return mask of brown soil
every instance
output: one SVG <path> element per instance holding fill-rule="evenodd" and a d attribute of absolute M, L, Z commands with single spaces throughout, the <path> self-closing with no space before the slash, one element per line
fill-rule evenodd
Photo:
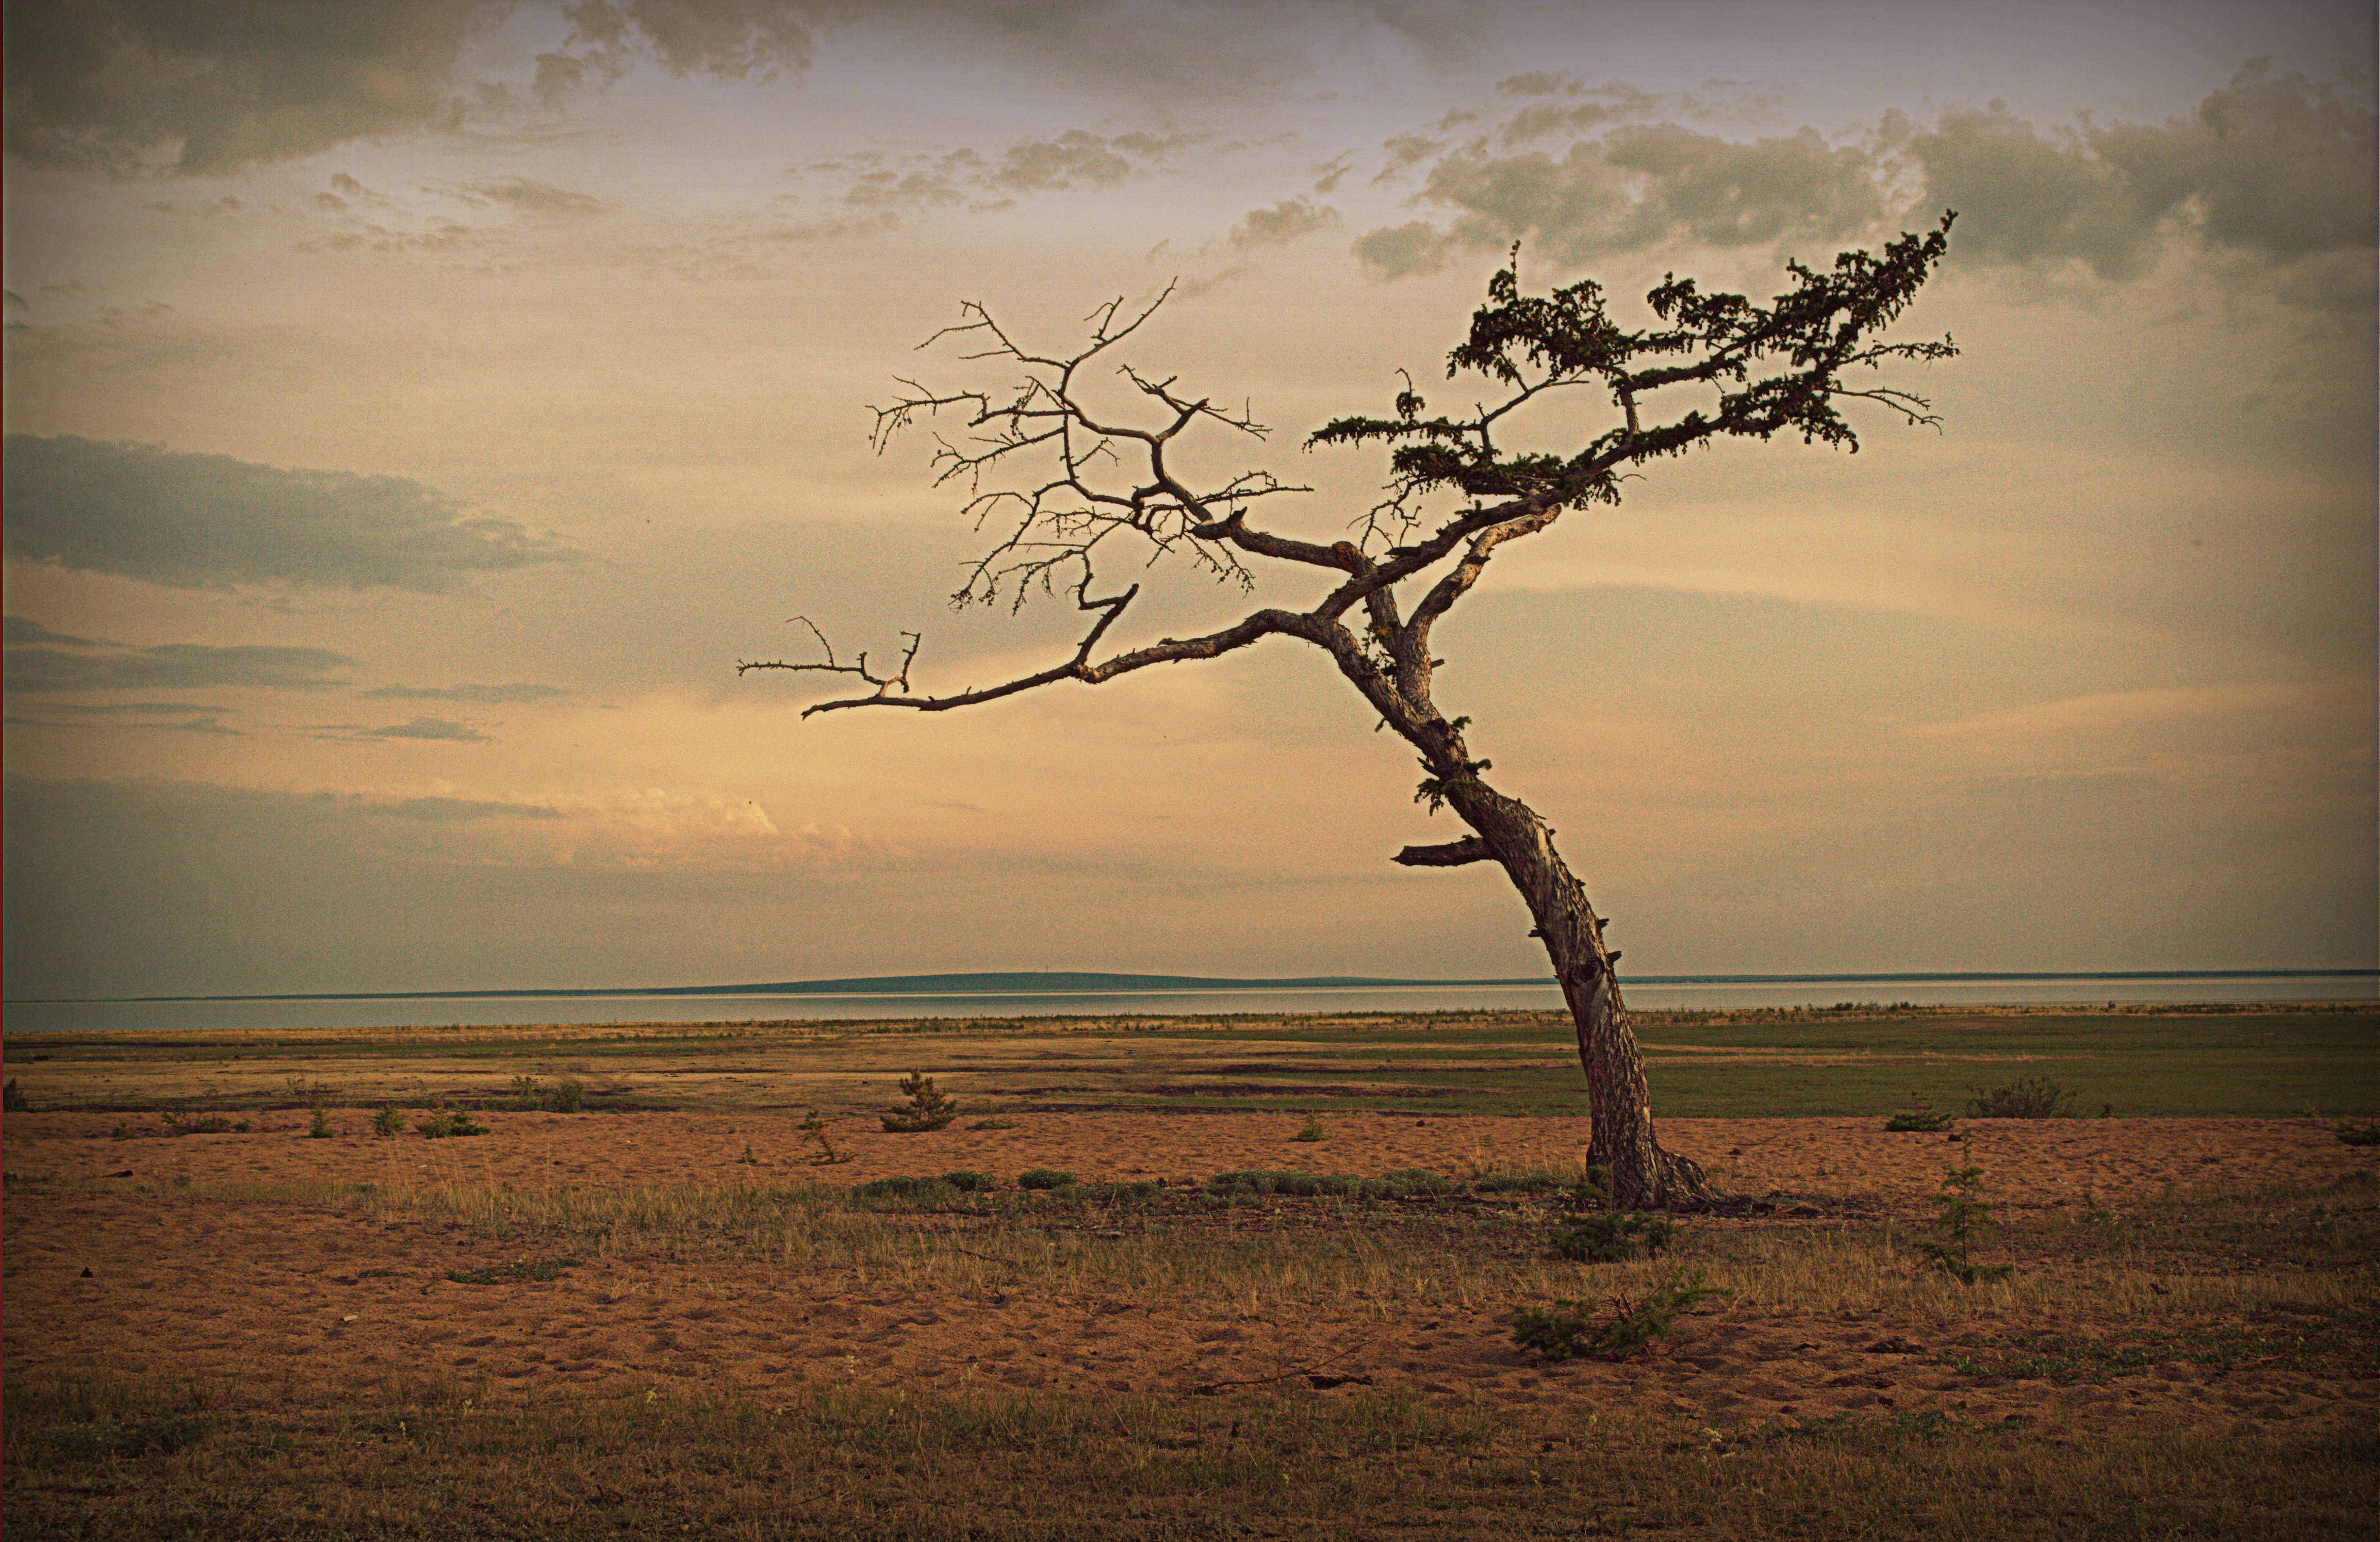
<path fill-rule="evenodd" d="M 1503 1300 L 1445 1310 L 1354 1299 L 1292 1315 L 1159 1299 L 902 1290 L 763 1263 L 594 1256 L 552 1281 L 475 1287 L 446 1273 L 518 1258 L 525 1249 L 451 1227 L 273 1201 L 177 1196 L 174 1180 L 556 1186 L 860 1181 L 972 1167 L 1009 1179 L 1033 1165 L 1070 1170 L 1085 1180 L 1163 1179 L 1173 1186 L 1241 1167 L 1373 1174 L 1398 1169 L 1566 1168 L 1584 1154 L 1584 1121 L 1356 1117 L 1330 1122 L 1328 1144 L 1291 1143 L 1296 1122 L 1274 1116 L 1019 1115 L 1015 1129 L 888 1135 L 846 1120 L 834 1133 L 855 1160 L 832 1169 L 808 1165 L 795 1120 L 778 1116 L 484 1114 L 488 1137 L 374 1140 L 361 1113 L 339 1111 L 337 1139 L 304 1139 L 304 1115 L 271 1115 L 252 1133 L 111 1141 L 117 1115 L 15 1113 L 5 1124 L 6 1166 L 12 1179 L 98 1180 L 101 1187 L 12 1195 L 6 1207 L 5 1355 L 9 1378 L 203 1378 L 261 1405 L 335 1399 L 344 1387 L 441 1375 L 499 1399 L 521 1390 L 748 1395 L 822 1386 L 1186 1391 L 1222 1383 L 1318 1388 L 1335 1378 L 1513 1405 L 1568 1399 L 1728 1421 L 1822 1417 L 1841 1411 L 1961 1410 L 1967 1419 L 2232 1425 L 2380 1418 L 2380 1383 L 2369 1366 L 2151 1366 L 2100 1385 L 1971 1376 L 1939 1363 L 1958 1327 L 1809 1310 L 1768 1316 L 1731 1307 L 1697 1319 L 1681 1342 L 1631 1363 L 1548 1363 L 1511 1343 Z M 1972 1152 L 2005 1217 L 2038 1216 L 2090 1201 L 2122 1208 L 2178 1189 L 2326 1183 L 2375 1163 L 2313 1121 L 2103 1121 L 1977 1123 Z M 1848 1214 L 1923 1216 L 1953 1147 L 1941 1135 L 1880 1134 L 1874 1120 L 1665 1121 L 1663 1138 L 1739 1192 L 1807 1199 L 1819 1215 L 1703 1224 L 1822 1228 Z M 1218 1218 L 1206 1225 L 1326 1224 L 1293 1205 Z M 1993 1334 L 2077 1330 L 2078 1325 L 2011 1319 L 1984 1325 Z"/>

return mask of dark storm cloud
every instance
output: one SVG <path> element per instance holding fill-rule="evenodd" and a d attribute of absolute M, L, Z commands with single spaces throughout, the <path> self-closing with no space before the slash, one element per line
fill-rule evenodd
<path fill-rule="evenodd" d="M 180 589 L 272 583 L 355 589 L 380 587 L 426 593 L 450 592 L 477 574 L 577 561 L 579 555 L 554 535 L 533 535 L 511 520 L 468 516 L 463 505 L 431 486 L 396 477 L 278 467 L 136 443 L 10 434 L 0 467 L 7 510 L 4 548 L 11 558 L 120 575 Z"/>
<path fill-rule="evenodd" d="M 236 687 L 285 690 L 320 690 L 347 684 L 328 672 L 351 666 L 355 661 L 329 650 L 275 645 L 217 646 L 170 644 L 136 648 L 67 637 L 12 616 L 0 659 L 9 692 L 204 689 Z M 176 710 L 207 710 L 212 709 L 181 708 Z"/>
<path fill-rule="evenodd" d="M 458 701 L 478 705 L 516 704 L 565 696 L 569 693 L 558 687 L 529 683 L 485 685 L 467 684 L 443 687 L 415 687 L 393 685 L 358 693 L 362 699 L 431 699 Z"/>

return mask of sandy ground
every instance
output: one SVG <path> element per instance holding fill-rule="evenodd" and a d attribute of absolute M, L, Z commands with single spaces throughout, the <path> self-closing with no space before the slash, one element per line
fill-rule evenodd
<path fill-rule="evenodd" d="M 796 1117 L 767 1114 L 480 1114 L 491 1136 L 437 1141 L 373 1138 L 368 1113 L 345 1109 L 332 1114 L 337 1139 L 307 1140 L 305 1113 L 257 1114 L 251 1133 L 115 1141 L 106 1137 L 121 1123 L 154 1132 L 155 1116 L 77 1113 L 12 1114 L 4 1133 L 6 1171 L 74 1182 L 122 1173 L 139 1182 L 306 1181 L 499 1184 L 519 1188 L 826 1180 L 841 1184 L 972 1167 L 1005 1181 L 1035 1166 L 1075 1172 L 1082 1181 L 1150 1180 L 1187 1185 L 1226 1170 L 1264 1168 L 1369 1175 L 1413 1167 L 1467 1176 L 1475 1169 L 1567 1171 L 1585 1159 L 1588 1120 L 1355 1115 L 1325 1121 L 1328 1143 L 1294 1143 L 1301 1120 L 1281 1115 L 1015 1114 L 1014 1129 L 978 1130 L 965 1118 L 944 1131 L 890 1135 L 871 1118 L 848 1118 L 830 1125 L 830 1138 L 854 1160 L 827 1170 L 811 1165 Z M 2107 1120 L 1966 1122 L 1974 1160 L 2009 1214 L 2097 1200 L 2110 1207 L 2211 1184 L 2245 1188 L 2301 1178 L 2321 1183 L 2374 1161 L 2372 1149 L 2342 1147 L 2324 1121 Z M 1884 1134 L 1876 1118 L 1662 1121 L 1663 1144 L 1703 1163 L 1730 1192 L 1842 1196 L 1902 1208 L 1925 1203 L 1959 1147 L 1945 1135 Z"/>
<path fill-rule="evenodd" d="M 1087 1180 L 1148 1178 L 1183 1184 L 1246 1166 L 1372 1174 L 1399 1168 L 1564 1167 L 1584 1154 L 1585 1121 L 1355 1116 L 1331 1122 L 1329 1144 L 1292 1144 L 1297 1122 L 1274 1116 L 1023 1115 L 1014 1129 L 890 1136 L 846 1120 L 833 1133 L 856 1160 L 830 1170 L 810 1166 L 795 1120 L 752 1116 L 489 1114 L 486 1138 L 374 1140 L 361 1114 L 339 1112 L 340 1138 L 306 1140 L 303 1116 L 274 1115 L 250 1134 L 112 1141 L 115 1115 L 16 1114 L 5 1122 L 9 1174 L 169 1185 L 164 1193 L 10 1197 L 6 1213 L 4 1354 L 8 1377 L 204 1378 L 266 1406 L 285 1398 L 315 1407 L 358 1383 L 443 1378 L 483 1400 L 558 1393 L 769 1396 L 822 1385 L 1172 1394 L 1222 1380 L 1310 1389 L 1305 1372 L 1517 1406 L 1566 1399 L 1721 1420 L 1822 1417 L 1835 1412 L 1943 1409 L 1969 1417 L 2233 1425 L 2380 1417 L 2380 1380 L 2175 1363 L 2095 1387 L 1966 1378 L 1930 1361 L 1953 1330 L 1816 1311 L 1779 1318 L 1721 1311 L 1671 1350 L 1632 1363 L 1549 1365 L 1511 1344 L 1502 1302 L 1434 1313 L 1355 1300 L 1293 1315 L 1163 1300 L 914 1292 L 761 1264 L 594 1257 L 554 1281 L 484 1288 L 448 1281 L 446 1271 L 507 1260 L 520 1249 L 433 1222 L 380 1220 L 275 1203 L 174 1197 L 172 1178 L 562 1185 L 864 1180 L 973 1166 L 1008 1179 L 1033 1165 L 1069 1169 Z M 2312 1121 L 2104 1121 L 1977 1123 L 1973 1152 L 2004 1213 L 2153 1198 L 2167 1189 L 2327 1180 L 2376 1161 Z M 1883 1135 L 1875 1120 L 1665 1121 L 1664 1142 L 1701 1161 L 1731 1188 L 1918 1211 L 1957 1148 L 1939 1135 Z"/>

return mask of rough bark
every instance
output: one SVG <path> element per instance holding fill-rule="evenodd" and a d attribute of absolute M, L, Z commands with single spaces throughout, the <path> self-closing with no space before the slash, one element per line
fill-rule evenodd
<path fill-rule="evenodd" d="M 1448 798 L 1507 873 L 1531 912 L 1574 1021 L 1579 1055 L 1587 1087 L 1592 1123 L 1588 1160 L 1610 1172 L 1611 1204 L 1631 1208 L 1694 1208 L 1707 1204 L 1713 1196 L 1699 1164 L 1662 1149 L 1655 1135 L 1642 1057 L 1615 971 L 1620 953 L 1604 943 L 1605 920 L 1596 915 L 1584 887 L 1562 861 L 1542 820 L 1523 804 L 1481 786 L 1454 789 Z"/>

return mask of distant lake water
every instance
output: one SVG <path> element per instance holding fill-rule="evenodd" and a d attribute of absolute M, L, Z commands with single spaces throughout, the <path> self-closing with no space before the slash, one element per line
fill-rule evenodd
<path fill-rule="evenodd" d="M 1561 1010 L 1561 993 L 1550 981 L 1540 984 L 1379 985 L 1147 991 L 954 992 L 641 995 L 467 995 L 7 1003 L 0 1012 L 6 1031 L 295 1029 L 310 1027 L 481 1026 L 516 1024 L 1224 1014 Z M 2380 972 L 1991 975 L 1649 977 L 1623 982 L 1628 1002 L 1636 1009 L 1828 1005 L 1842 1002 L 1936 1005 L 2066 1004 L 2363 1001 L 2380 998 Z"/>

